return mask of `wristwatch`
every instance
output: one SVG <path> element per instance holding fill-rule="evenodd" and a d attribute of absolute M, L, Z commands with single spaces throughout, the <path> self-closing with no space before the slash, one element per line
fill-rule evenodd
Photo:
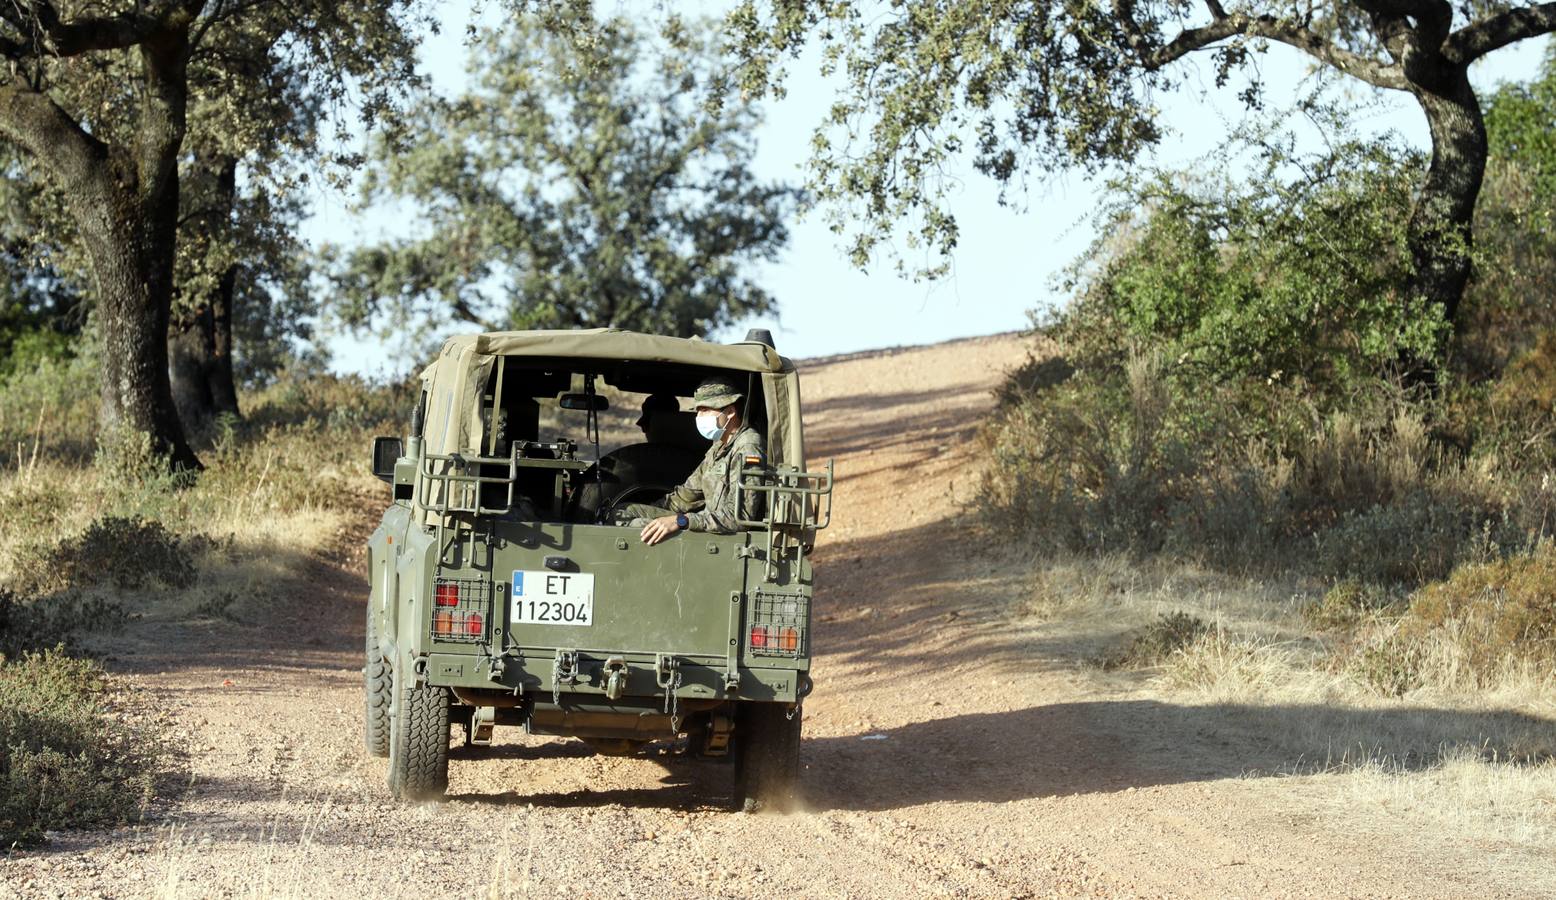
<path fill-rule="evenodd" d="M 675 518 L 678 528 L 685 530 L 689 527 L 689 520 L 685 513 L 678 513 Z"/>

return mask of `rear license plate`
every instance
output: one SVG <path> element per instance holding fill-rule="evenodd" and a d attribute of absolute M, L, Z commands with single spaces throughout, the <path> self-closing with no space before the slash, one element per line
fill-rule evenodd
<path fill-rule="evenodd" d="M 549 571 L 517 570 L 513 573 L 510 622 L 520 624 L 551 624 L 581 626 L 591 626 L 594 586 L 594 575 L 587 573 L 560 573 Z"/>

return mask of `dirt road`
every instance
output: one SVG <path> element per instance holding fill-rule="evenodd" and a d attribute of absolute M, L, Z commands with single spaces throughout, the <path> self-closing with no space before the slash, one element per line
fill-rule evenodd
<path fill-rule="evenodd" d="M 169 711 L 189 756 L 190 788 L 152 821 L 104 835 L 62 835 L 43 851 L 0 861 L 0 895 L 47 896 L 800 896 L 1469 895 L 1501 892 L 1484 848 L 1452 846 L 1394 850 L 1387 810 L 1345 809 L 1321 777 L 1259 778 L 1295 762 L 1262 741 L 1236 708 L 1181 705 L 1080 674 L 1057 636 L 1010 613 L 1028 587 L 1022 567 L 981 548 L 960 507 L 972 497 L 979 462 L 973 437 L 1000 374 L 1026 352 L 1014 336 L 820 362 L 805 370 L 810 455 L 838 460 L 837 518 L 817 552 L 816 695 L 805 705 L 805 812 L 764 816 L 726 812 L 730 770 L 712 763 L 595 757 L 581 744 L 499 731 L 499 745 L 481 758 L 455 756 L 447 803 L 400 806 L 385 799 L 382 764 L 360 750 L 361 538 L 378 512 L 365 507 L 361 526 L 312 566 L 313 586 L 265 626 L 157 631 L 120 661 Z"/>

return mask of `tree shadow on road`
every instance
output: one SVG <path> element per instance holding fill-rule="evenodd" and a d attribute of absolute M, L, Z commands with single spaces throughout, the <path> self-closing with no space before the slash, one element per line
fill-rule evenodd
<path fill-rule="evenodd" d="M 1331 771 L 1375 760 L 1402 771 L 1422 770 L 1437 764 L 1445 747 L 1473 747 L 1488 758 L 1536 763 L 1551 759 L 1556 722 L 1510 712 L 1475 713 L 1440 709 L 1351 709 L 1324 705 L 1178 705 L 1151 699 L 1057 703 L 1004 712 L 947 716 L 877 732 L 879 739 L 855 734 L 806 740 L 806 797 L 818 809 L 882 810 L 933 802 L 996 802 L 1119 791 L 1150 786 Z"/>

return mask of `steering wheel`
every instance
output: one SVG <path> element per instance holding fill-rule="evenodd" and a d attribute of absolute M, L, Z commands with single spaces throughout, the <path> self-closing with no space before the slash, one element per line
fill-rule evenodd
<path fill-rule="evenodd" d="M 628 487 L 618 493 L 602 504 L 596 514 L 596 524 L 610 524 L 612 520 L 612 515 L 618 507 L 623 505 L 636 495 L 649 494 L 663 496 L 669 493 L 673 488 L 662 485 L 640 483 Z"/>

